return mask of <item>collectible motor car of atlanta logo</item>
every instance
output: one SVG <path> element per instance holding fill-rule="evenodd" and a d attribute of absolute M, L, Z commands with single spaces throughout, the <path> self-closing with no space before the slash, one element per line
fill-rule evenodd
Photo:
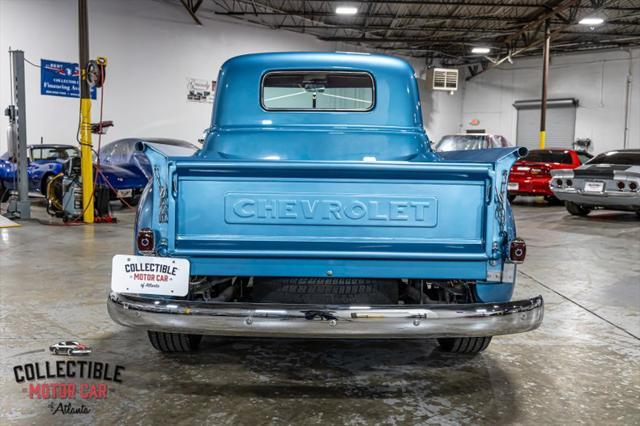
<path fill-rule="evenodd" d="M 89 414 L 92 410 L 89 406 L 85 405 L 87 401 L 107 400 L 113 385 L 122 383 L 122 375 L 126 367 L 92 359 L 71 359 L 80 356 L 87 356 L 93 353 L 93 348 L 74 340 L 67 340 L 58 342 L 49 346 L 49 354 L 68 356 L 68 359 L 48 360 L 22 363 L 13 367 L 13 375 L 16 383 L 25 387 L 21 390 L 30 400 L 49 400 L 48 407 L 52 414 Z"/>

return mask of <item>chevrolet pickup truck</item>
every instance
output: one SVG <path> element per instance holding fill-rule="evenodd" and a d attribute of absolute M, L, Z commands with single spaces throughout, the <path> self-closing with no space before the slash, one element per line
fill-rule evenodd
<path fill-rule="evenodd" d="M 508 173 L 513 163 L 527 152 L 523 147 L 433 153 L 423 127 L 421 107 L 414 71 L 405 61 L 390 56 L 341 53 L 271 53 L 240 56 L 227 61 L 220 70 L 211 123 L 202 150 L 188 156 L 151 143 L 138 144 L 152 165 L 153 174 L 139 204 L 134 233 L 134 255 L 115 255 L 107 310 L 117 323 L 147 331 L 151 345 L 162 352 L 187 352 L 195 350 L 203 335 L 303 338 L 436 338 L 443 352 L 478 353 L 487 347 L 493 336 L 530 331 L 540 326 L 543 316 L 542 297 L 511 301 L 517 265 L 525 259 L 526 243 L 518 237 L 507 194 Z"/>

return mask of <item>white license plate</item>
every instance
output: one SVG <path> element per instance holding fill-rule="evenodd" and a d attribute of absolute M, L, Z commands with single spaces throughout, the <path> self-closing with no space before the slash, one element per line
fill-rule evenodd
<path fill-rule="evenodd" d="M 604 183 L 602 182 L 586 182 L 584 187 L 584 191 L 587 192 L 599 192 L 597 193 L 603 192 L 604 187 Z"/>
<path fill-rule="evenodd" d="M 507 186 L 507 189 L 510 191 L 515 191 L 519 190 L 519 183 L 515 182 L 516 183 L 510 182 L 509 182 Z"/>
<path fill-rule="evenodd" d="M 120 198 L 130 198 L 132 195 L 132 189 L 124 189 L 122 190 L 117 190 L 117 196 Z"/>
<path fill-rule="evenodd" d="M 190 264 L 188 259 L 161 257 L 123 255 L 114 255 L 112 262 L 112 269 L 111 290 L 118 293 L 126 293 L 147 294 L 169 296 L 186 296 L 189 288 Z"/>

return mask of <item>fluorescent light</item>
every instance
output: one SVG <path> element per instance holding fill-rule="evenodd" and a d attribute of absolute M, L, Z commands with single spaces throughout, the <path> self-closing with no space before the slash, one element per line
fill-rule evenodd
<path fill-rule="evenodd" d="M 476 47 L 472 48 L 472 53 L 481 54 L 487 54 L 489 53 L 491 49 L 487 47 Z"/>
<path fill-rule="evenodd" d="M 358 13 L 358 9 L 356 7 L 344 6 L 340 6 L 336 8 L 335 13 L 339 15 L 354 15 Z"/>
<path fill-rule="evenodd" d="M 598 17 L 585 17 L 579 21 L 579 24 L 586 25 L 599 25 L 603 23 L 605 19 Z"/>

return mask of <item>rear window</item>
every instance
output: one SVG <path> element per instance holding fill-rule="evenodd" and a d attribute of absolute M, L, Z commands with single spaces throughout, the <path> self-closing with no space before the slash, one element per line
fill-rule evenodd
<path fill-rule="evenodd" d="M 292 71 L 288 72 L 271 72 L 265 75 L 262 81 L 261 100 L 263 108 L 267 110 L 332 111 L 368 111 L 374 107 L 374 82 L 372 76 L 365 72 Z"/>
<path fill-rule="evenodd" d="M 532 150 L 525 158 L 526 161 L 535 162 L 553 163 L 570 164 L 572 163 L 572 158 L 569 152 L 558 151 L 540 150 Z"/>
<path fill-rule="evenodd" d="M 588 162 L 588 164 L 602 164 L 625 165 L 640 165 L 640 152 L 612 151 L 600 154 Z"/>

